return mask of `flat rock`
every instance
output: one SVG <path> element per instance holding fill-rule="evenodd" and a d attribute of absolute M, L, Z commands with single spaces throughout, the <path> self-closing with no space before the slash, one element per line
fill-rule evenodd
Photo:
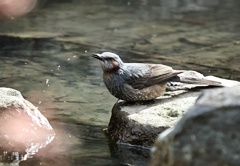
<path fill-rule="evenodd" d="M 175 126 L 179 120 L 187 111 L 190 107 L 194 105 L 195 101 L 200 94 L 200 90 L 190 90 L 193 88 L 197 88 L 202 87 L 202 85 L 184 84 L 175 84 L 171 91 L 165 93 L 165 95 L 158 98 L 153 101 L 145 102 L 139 102 L 131 103 L 119 100 L 114 106 L 112 110 L 112 114 L 106 133 L 109 135 L 110 139 L 120 143 L 124 143 L 143 146 L 152 146 L 158 134 L 162 132 L 166 129 Z M 215 77 L 210 77 L 209 80 L 216 81 L 216 80 L 222 83 L 222 85 L 235 85 L 240 83 L 236 81 L 227 80 Z M 198 73 L 195 72 L 190 74 L 194 74 L 198 77 L 208 78 Z"/>
<path fill-rule="evenodd" d="M 0 152 L 1 162 L 7 162 L 15 160 L 25 160 L 30 155 L 34 154 L 41 148 L 45 147 L 48 143 L 52 141 L 54 137 L 54 132 L 52 127 L 49 123 L 47 119 L 43 116 L 35 106 L 28 101 L 24 99 L 19 91 L 13 89 L 7 88 L 0 88 Z"/>
<path fill-rule="evenodd" d="M 211 90 L 204 93 L 198 98 L 196 103 L 183 117 L 176 125 L 174 128 L 167 129 L 167 130 L 160 134 L 154 146 L 150 164 L 152 166 L 182 166 L 191 165 L 198 166 L 209 165 L 213 166 L 226 165 L 237 166 L 240 162 L 240 150 L 239 146 L 240 142 L 239 126 L 240 118 L 240 85 L 232 87 Z"/>
<path fill-rule="evenodd" d="M 145 102 L 129 103 L 122 101 L 118 101 L 114 106 L 112 110 L 112 115 L 108 126 L 107 133 L 109 134 L 110 138 L 118 142 L 144 146 L 151 146 L 155 140 L 158 134 L 166 129 L 175 125 L 180 118 L 186 111 L 195 101 L 199 94 L 199 92 L 194 92 L 190 93 L 184 93 L 180 95 L 176 96 L 172 98 L 162 97 L 151 102 Z"/>

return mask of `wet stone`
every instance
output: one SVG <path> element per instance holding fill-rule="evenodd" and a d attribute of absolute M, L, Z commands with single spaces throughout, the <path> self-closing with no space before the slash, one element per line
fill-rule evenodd
<path fill-rule="evenodd" d="M 185 93 L 180 95 L 173 98 L 160 97 L 160 98 L 153 101 L 145 102 L 140 102 L 130 103 L 119 100 L 114 106 L 112 110 L 112 115 L 108 127 L 107 132 L 111 139 L 116 141 L 120 143 L 127 143 L 136 145 L 147 146 L 151 146 L 159 133 L 170 127 L 174 126 L 180 118 L 193 103 L 199 94 L 199 92 L 194 92 L 190 93 Z"/>
<path fill-rule="evenodd" d="M 47 119 L 43 116 L 35 106 L 28 101 L 24 99 L 19 91 L 13 89 L 7 88 L 0 88 L 0 149 L 0 154 L 1 162 L 5 162 L 26 160 L 29 156 L 34 154 L 40 149 L 44 147 L 52 141 L 54 137 L 54 132 L 52 127 L 49 123 Z"/>

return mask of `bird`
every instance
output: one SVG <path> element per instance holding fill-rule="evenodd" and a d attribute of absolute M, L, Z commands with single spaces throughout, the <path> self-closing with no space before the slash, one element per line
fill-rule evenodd
<path fill-rule="evenodd" d="M 178 75 L 182 73 L 182 70 L 175 70 L 171 67 L 166 65 L 160 64 L 136 63 L 124 63 L 118 55 L 114 53 L 110 52 L 105 52 L 101 53 L 93 53 L 92 56 L 98 60 L 103 71 L 103 80 L 107 88 L 112 95 L 119 99 L 126 101 L 147 101 L 152 100 L 160 96 L 164 95 L 166 88 L 167 83 L 172 80 L 179 80 Z M 219 85 L 219 83 L 214 81 L 203 81 L 203 83 L 213 85 Z M 198 81 L 194 78 L 187 79 L 189 82 L 198 83 Z"/>

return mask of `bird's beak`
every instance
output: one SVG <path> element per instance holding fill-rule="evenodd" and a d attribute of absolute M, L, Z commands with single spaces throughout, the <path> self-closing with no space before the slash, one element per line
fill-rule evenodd
<path fill-rule="evenodd" d="M 93 57 L 99 60 L 103 61 L 103 59 L 100 54 L 96 53 L 93 53 L 92 56 Z"/>

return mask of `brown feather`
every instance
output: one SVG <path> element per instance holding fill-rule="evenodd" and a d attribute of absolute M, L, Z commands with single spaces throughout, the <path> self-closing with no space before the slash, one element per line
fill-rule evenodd
<path fill-rule="evenodd" d="M 140 76 L 134 80 L 131 84 L 131 86 L 135 89 L 143 89 L 143 88 L 151 86 L 157 84 L 165 83 L 172 78 L 181 73 L 183 72 L 179 71 L 176 71 L 174 70 L 170 67 L 165 65 L 157 64 L 148 64 L 149 69 L 144 75 Z"/>

